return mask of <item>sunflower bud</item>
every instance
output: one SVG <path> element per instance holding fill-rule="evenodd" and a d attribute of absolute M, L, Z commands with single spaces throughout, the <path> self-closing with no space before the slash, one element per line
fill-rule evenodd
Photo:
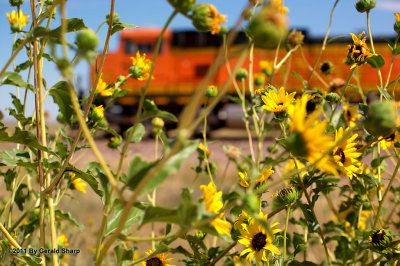
<path fill-rule="evenodd" d="M 168 0 L 168 1 L 174 8 L 180 12 L 185 14 L 192 10 L 196 2 L 196 0 Z"/>
<path fill-rule="evenodd" d="M 162 128 L 164 126 L 164 122 L 161 118 L 157 117 L 156 117 L 152 119 L 152 123 L 151 121 L 153 127 L 156 128 Z"/>
<path fill-rule="evenodd" d="M 298 197 L 298 193 L 296 189 L 294 187 L 290 186 L 280 190 L 278 193 L 278 197 L 277 199 L 282 203 L 286 205 L 288 205 L 292 204 L 297 201 Z"/>
<path fill-rule="evenodd" d="M 370 10 L 374 8 L 376 4 L 375 0 L 358 0 L 356 3 L 356 8 L 358 12 L 362 13 Z"/>
<path fill-rule="evenodd" d="M 130 73 L 132 78 L 137 79 L 141 78 L 142 77 L 144 73 L 141 67 L 137 65 L 134 65 L 129 68 L 129 73 Z"/>
<path fill-rule="evenodd" d="M 288 43 L 291 47 L 292 48 L 296 47 L 297 45 L 301 45 L 303 44 L 304 36 L 302 32 L 300 31 L 292 30 L 294 31 L 291 31 L 288 37 Z"/>
<path fill-rule="evenodd" d="M 219 35 L 222 36 L 226 35 L 229 31 L 228 27 L 226 26 L 222 26 L 219 32 Z"/>
<path fill-rule="evenodd" d="M 93 109 L 91 117 L 92 117 L 93 121 L 97 122 L 103 119 L 104 117 L 104 109 L 103 105 L 99 105 L 101 106 L 98 106 Z"/>
<path fill-rule="evenodd" d="M 252 37 L 256 46 L 261 48 L 268 49 L 275 49 L 280 41 L 285 39 L 288 33 L 287 23 L 283 17 L 278 13 L 277 13 L 276 9 L 271 7 L 270 5 L 266 5 L 256 14 L 249 24 L 249 33 Z"/>
<path fill-rule="evenodd" d="M 119 22 L 120 18 L 118 14 L 119 13 L 114 12 L 113 17 L 113 25 Z M 109 24 L 110 18 L 110 14 L 107 14 L 106 16 L 107 24 Z"/>
<path fill-rule="evenodd" d="M 11 5 L 12 6 L 19 6 L 23 4 L 24 0 L 9 0 L 9 2 Z"/>
<path fill-rule="evenodd" d="M 79 32 L 76 39 L 77 45 L 80 49 L 87 50 L 91 50 L 95 49 L 99 42 L 99 40 L 96 34 L 96 33 L 91 30 L 85 30 L 80 32 Z"/>
<path fill-rule="evenodd" d="M 370 106 L 366 117 L 364 121 L 364 125 L 367 131 L 371 134 L 375 136 L 385 136 L 391 134 L 395 130 L 397 121 L 397 111 L 395 106 L 393 102 L 387 101 L 383 102 L 375 101 Z"/>
<path fill-rule="evenodd" d="M 114 149 L 118 148 L 122 142 L 122 137 L 120 136 L 112 136 L 109 140 L 109 142 L 107 144 L 108 147 Z"/>
<path fill-rule="evenodd" d="M 196 237 L 202 240 L 205 238 L 206 234 L 205 233 L 201 231 L 197 231 L 195 234 Z"/>
<path fill-rule="evenodd" d="M 394 13 L 395 17 L 395 21 L 394 28 L 393 26 L 395 33 L 396 31 L 399 35 L 400 33 L 400 13 Z"/>
<path fill-rule="evenodd" d="M 155 104 L 153 100 L 145 99 L 143 106 L 143 109 L 146 111 L 153 111 L 158 110 L 158 108 L 156 104 Z"/>
<path fill-rule="evenodd" d="M 193 10 L 192 21 L 193 24 L 198 31 L 203 32 L 211 31 L 212 34 L 218 34 L 220 30 L 220 24 L 225 22 L 226 20 L 226 16 L 219 14 L 215 7 L 210 4 L 206 4 L 202 4 L 196 5 Z"/>
<path fill-rule="evenodd" d="M 377 249 L 382 250 L 389 246 L 390 245 L 392 241 L 392 237 L 390 232 L 384 229 L 380 229 L 380 230 L 373 231 L 369 238 L 369 241 L 372 246 Z"/>
<path fill-rule="evenodd" d="M 328 75 L 332 73 L 334 69 L 334 67 L 332 63 L 333 62 L 327 61 L 325 61 L 321 63 L 320 68 L 321 73 L 325 75 Z"/>
<path fill-rule="evenodd" d="M 216 86 L 212 85 L 211 85 L 209 86 L 208 86 L 207 90 L 206 88 L 205 96 L 210 98 L 214 97 L 218 94 L 218 90 Z"/>
<path fill-rule="evenodd" d="M 301 134 L 299 133 L 293 133 L 291 134 L 290 134 L 287 140 L 288 141 L 287 146 L 289 151 L 294 155 L 303 157 L 308 155 L 308 153 L 306 147 L 305 142 L 303 139 Z"/>
<path fill-rule="evenodd" d="M 337 93 L 335 93 L 331 92 L 333 93 L 328 93 L 325 97 L 325 99 L 327 102 L 334 103 L 338 101 L 340 97 Z"/>
<path fill-rule="evenodd" d="M 22 30 L 19 23 L 17 22 L 15 22 L 11 24 L 10 27 L 12 32 L 15 33 L 20 32 Z"/>
<path fill-rule="evenodd" d="M 247 79 L 248 75 L 248 73 L 246 69 L 241 68 L 241 70 L 240 68 L 236 74 L 236 79 L 237 81 L 241 81 Z"/>

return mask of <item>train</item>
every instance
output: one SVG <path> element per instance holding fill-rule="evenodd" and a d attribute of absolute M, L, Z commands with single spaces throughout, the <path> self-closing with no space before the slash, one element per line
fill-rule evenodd
<path fill-rule="evenodd" d="M 154 77 L 148 90 L 146 97 L 153 100 L 162 110 L 166 110 L 178 115 L 182 109 L 203 79 L 216 56 L 217 52 L 223 41 L 221 36 L 203 32 L 191 31 L 173 31 L 168 29 L 164 34 L 161 46 L 154 70 Z M 136 52 L 146 53 L 147 58 L 152 58 L 157 39 L 161 32 L 160 28 L 140 28 L 122 31 L 119 36 L 118 48 L 114 51 L 107 54 L 102 73 L 102 79 L 108 84 L 116 80 L 119 75 L 127 75 L 132 62 L 131 57 L 135 56 Z M 307 31 L 302 31 L 305 37 L 301 53 L 298 49 L 292 54 L 290 72 L 286 79 L 285 87 L 287 91 L 301 91 L 304 86 L 300 77 L 308 78 L 310 71 L 310 65 L 313 65 L 320 51 L 322 43 L 322 38 L 312 38 L 308 36 Z M 122 127 L 130 126 L 133 121 L 140 95 L 141 88 L 146 82 L 132 79 L 128 79 L 123 88 L 129 90 L 129 93 L 112 104 L 105 114 L 108 120 Z M 337 80 L 337 78 L 346 79 L 350 72 L 350 66 L 345 63 L 347 52 L 347 45 L 352 42 L 349 34 L 348 38 L 339 38 L 335 41 L 328 44 L 320 59 L 320 63 L 327 61 L 331 62 L 334 67 L 333 73 L 323 77 L 325 84 Z M 376 69 L 367 64 L 358 67 L 359 84 L 364 92 L 371 91 L 377 91 L 379 80 Z M 382 76 L 386 79 L 392 58 L 392 54 L 385 38 L 375 38 L 374 41 L 376 53 L 381 54 L 387 63 L 381 68 Z M 275 50 L 269 50 L 254 48 L 254 73 L 261 73 L 261 68 L 259 62 L 263 60 L 272 61 L 275 56 Z M 224 64 L 213 77 L 211 84 L 219 87 L 227 80 L 229 75 Z M 228 52 L 234 51 L 237 47 L 248 45 L 248 40 L 244 32 L 239 32 Z M 284 66 L 275 73 L 273 85 L 280 87 L 283 82 L 287 68 Z M 216 108 L 213 113 L 217 118 L 213 120 L 219 125 L 224 125 L 224 117 L 217 115 L 229 101 L 225 99 Z M 400 73 L 400 58 L 396 57 L 393 63 L 392 78 Z M 312 88 L 322 88 L 323 85 L 318 77 L 314 76 L 308 86 Z M 283 44 L 278 54 L 278 58 L 282 59 L 287 52 Z M 238 59 L 234 58 L 229 61 L 232 69 Z M 236 94 L 232 85 L 228 90 L 227 94 Z M 247 68 L 249 64 L 248 58 L 241 67 Z M 96 74 L 93 66 L 91 70 L 92 78 Z M 355 89 L 349 88 L 349 94 L 353 93 Z M 394 35 L 386 39 L 394 40 Z"/>

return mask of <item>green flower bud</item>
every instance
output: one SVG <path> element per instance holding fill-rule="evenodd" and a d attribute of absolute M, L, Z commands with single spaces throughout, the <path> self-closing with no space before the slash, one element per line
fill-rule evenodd
<path fill-rule="evenodd" d="M 308 152 L 306 148 L 306 144 L 302 137 L 301 133 L 294 133 L 290 134 L 287 140 L 287 145 L 288 149 L 293 155 L 298 156 L 304 157 L 308 155 Z"/>
<path fill-rule="evenodd" d="M 196 237 L 202 240 L 205 238 L 206 234 L 201 231 L 197 231 L 195 234 Z"/>
<path fill-rule="evenodd" d="M 280 190 L 278 193 L 278 200 L 282 203 L 286 205 L 288 205 L 292 204 L 297 201 L 298 197 L 299 196 L 297 191 L 294 187 L 290 186 Z"/>
<path fill-rule="evenodd" d="M 278 45 L 280 40 L 284 41 L 288 33 L 287 24 L 285 20 L 281 15 L 276 13 L 276 10 L 268 5 L 266 5 L 256 14 L 249 24 L 249 33 L 252 37 L 256 46 L 261 48 L 268 49 L 275 49 Z"/>
<path fill-rule="evenodd" d="M 152 123 L 151 121 L 153 127 L 155 128 L 162 129 L 160 128 L 164 127 L 164 122 L 161 118 L 157 117 L 156 117 L 152 119 Z"/>
<path fill-rule="evenodd" d="M 193 8 L 196 2 L 196 0 L 168 0 L 168 1 L 175 9 L 184 14 L 185 14 L 193 10 Z"/>
<path fill-rule="evenodd" d="M 340 98 L 340 96 L 336 93 L 329 93 L 325 96 L 325 100 L 331 103 L 333 103 L 337 102 Z"/>
<path fill-rule="evenodd" d="M 249 210 L 251 212 L 256 212 L 259 208 L 259 200 L 256 194 L 250 193 L 252 194 L 246 194 L 244 200 L 245 210 Z"/>
<path fill-rule="evenodd" d="M 219 35 L 222 36 L 226 35 L 229 31 L 228 27 L 226 26 L 222 26 L 220 30 Z"/>
<path fill-rule="evenodd" d="M 113 25 L 114 25 L 119 22 L 120 18 L 118 14 L 119 13 L 114 12 L 113 17 Z M 107 24 L 109 24 L 110 18 L 110 14 L 107 14 L 106 16 Z"/>
<path fill-rule="evenodd" d="M 109 142 L 107 144 L 108 147 L 114 149 L 118 148 L 122 142 L 122 137 L 120 136 L 112 136 L 109 140 Z"/>
<path fill-rule="evenodd" d="M 108 127 L 108 123 L 106 119 L 104 118 L 98 121 L 97 122 L 97 127 L 99 128 L 103 128 L 103 129 Z"/>
<path fill-rule="evenodd" d="M 242 68 L 238 70 L 236 74 L 236 79 L 237 81 L 241 81 L 247 79 L 248 77 L 248 73 L 246 69 Z"/>
<path fill-rule="evenodd" d="M 152 100 L 146 99 L 144 100 L 143 109 L 146 111 L 153 111 L 158 110 L 158 108 L 154 101 Z"/>
<path fill-rule="evenodd" d="M 22 27 L 20 27 L 20 24 L 16 22 L 12 23 L 10 26 L 11 30 L 13 33 L 20 32 L 22 29 Z"/>
<path fill-rule="evenodd" d="M 321 63 L 320 68 L 321 73 L 325 75 L 328 75 L 332 73 L 334 69 L 334 67 L 332 63 L 333 62 L 327 61 L 325 61 Z"/>
<path fill-rule="evenodd" d="M 143 76 L 143 71 L 141 67 L 137 65 L 134 65 L 129 68 L 129 73 L 130 73 L 132 78 L 137 79 Z"/>
<path fill-rule="evenodd" d="M 371 134 L 375 136 L 385 136 L 391 134 L 395 130 L 397 121 L 397 111 L 394 103 L 389 101 L 380 102 L 375 100 L 370 106 L 366 117 L 364 121 L 364 125 L 367 131 Z"/>
<path fill-rule="evenodd" d="M 103 105 L 99 105 L 101 106 L 98 106 L 94 108 L 93 109 L 91 115 L 92 120 L 96 122 L 101 121 L 104 117 L 104 109 Z"/>
<path fill-rule="evenodd" d="M 9 0 L 9 2 L 11 5 L 12 6 L 19 6 L 23 4 L 24 0 Z"/>
<path fill-rule="evenodd" d="M 395 17 L 395 23 L 393 27 L 395 32 L 398 32 L 396 33 L 400 34 L 400 13 L 394 13 Z"/>
<path fill-rule="evenodd" d="M 79 32 L 76 39 L 77 45 L 79 48 L 80 49 L 87 50 L 91 50 L 95 49 L 99 42 L 99 38 L 97 37 L 96 33 L 91 30 L 85 30 Z"/>
<path fill-rule="evenodd" d="M 386 248 L 391 245 L 392 240 L 392 236 L 390 232 L 384 229 L 379 229 L 381 230 L 377 230 L 373 231 L 369 238 L 369 241 L 372 246 L 377 249 L 382 250 Z"/>
<path fill-rule="evenodd" d="M 370 10 L 375 7 L 376 3 L 375 0 L 358 0 L 356 3 L 356 8 L 358 12 L 362 13 Z"/>
<path fill-rule="evenodd" d="M 206 4 L 202 4 L 196 5 L 193 10 L 192 21 L 193 24 L 198 31 L 202 32 L 211 31 L 212 34 L 218 34 L 220 30 L 220 24 L 225 22 L 226 20 L 226 16 L 219 14 L 215 7 L 210 4 Z"/>
<path fill-rule="evenodd" d="M 209 86 L 208 86 L 207 90 L 206 88 L 205 96 L 210 98 L 214 97 L 218 94 L 218 90 L 216 86 L 212 85 L 211 85 Z"/>

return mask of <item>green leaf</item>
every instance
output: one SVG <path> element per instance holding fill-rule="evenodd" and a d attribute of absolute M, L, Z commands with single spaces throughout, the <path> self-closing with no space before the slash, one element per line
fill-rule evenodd
<path fill-rule="evenodd" d="M 101 197 L 103 196 L 103 192 L 102 191 L 98 189 L 98 184 L 99 184 L 95 177 L 91 175 L 90 171 L 87 173 L 77 168 L 76 168 L 70 164 L 69 163 L 65 170 L 68 171 L 75 172 L 79 177 L 80 178 L 89 184 L 89 185 L 93 190 L 93 191 Z"/>
<path fill-rule="evenodd" d="M 392 98 L 387 91 L 378 86 L 377 87 L 379 91 L 385 98 L 385 99 L 390 100 L 392 100 Z"/>
<path fill-rule="evenodd" d="M 382 156 L 379 158 L 377 158 L 371 161 L 371 166 L 372 168 L 376 168 L 380 166 L 383 161 L 387 158 L 392 157 L 389 155 L 385 155 L 387 156 Z"/>
<path fill-rule="evenodd" d="M 195 204 L 192 200 L 190 189 L 186 188 L 182 190 L 182 204 L 179 206 L 178 211 L 178 215 L 180 219 L 180 224 L 183 226 L 189 227 L 192 223 L 197 217 L 197 204 Z"/>
<path fill-rule="evenodd" d="M 371 65 L 373 68 L 380 69 L 385 64 L 385 60 L 384 59 L 381 55 L 377 54 L 367 59 L 367 63 Z"/>
<path fill-rule="evenodd" d="M 396 48 L 392 50 L 392 55 L 394 56 L 398 56 L 396 55 L 400 54 L 400 47 L 399 47 L 397 48 Z"/>
<path fill-rule="evenodd" d="M 74 112 L 67 88 L 68 84 L 66 81 L 61 81 L 57 83 L 48 91 L 53 98 L 54 102 L 58 105 L 59 109 L 59 110 L 63 116 L 65 121 L 70 125 L 72 124 L 72 120 L 73 112 Z"/>
<path fill-rule="evenodd" d="M 14 166 L 21 165 L 18 163 L 23 162 L 31 162 L 29 152 L 14 148 L 15 149 L 5 150 L 0 152 L 0 167 L 1 165 L 8 166 Z"/>
<path fill-rule="evenodd" d="M 138 123 L 136 127 L 136 129 L 132 136 L 131 141 L 132 143 L 136 143 L 140 142 L 145 133 L 145 128 L 142 123 Z M 133 126 L 127 130 L 127 135 L 130 135 L 130 133 L 133 129 Z"/>
<path fill-rule="evenodd" d="M 151 222 L 164 222 L 174 224 L 180 224 L 180 220 L 179 216 L 178 211 L 177 209 L 172 209 L 163 207 L 155 206 L 149 206 L 149 207 L 145 209 L 145 212 L 142 221 L 141 225 Z"/>
<path fill-rule="evenodd" d="M 9 85 L 13 85 L 18 87 L 25 88 L 27 87 L 33 91 L 34 90 L 30 87 L 32 86 L 28 86 L 28 82 L 27 84 L 18 73 L 14 72 L 5 72 L 2 76 L 0 81 L 0 85 L 5 85 L 5 84 Z"/>
<path fill-rule="evenodd" d="M 158 162 L 150 162 L 144 161 L 140 156 L 136 156 L 131 162 L 129 168 L 127 180 L 127 185 L 133 190 L 134 190 L 140 181 L 149 171 Z"/>
<path fill-rule="evenodd" d="M 72 215 L 68 212 L 62 212 L 62 211 L 57 209 L 56 211 L 55 209 L 55 215 L 56 219 L 60 220 L 64 220 L 69 222 L 75 225 L 81 230 L 84 228 L 84 225 L 76 220 L 76 219 L 72 217 Z"/>
<path fill-rule="evenodd" d="M 37 37 L 41 37 L 48 36 L 60 40 L 62 31 L 61 26 L 60 26 L 55 29 L 51 30 L 45 29 L 47 28 L 39 27 L 35 28 L 34 32 L 34 36 Z M 71 18 L 66 20 L 67 26 L 66 31 L 67 33 L 72 32 L 74 32 L 82 30 L 87 29 L 83 21 L 83 19 L 79 18 Z"/>
<path fill-rule="evenodd" d="M 348 36 L 336 36 L 338 37 L 334 37 L 328 40 L 327 43 L 328 44 L 335 42 L 335 41 L 343 39 L 347 37 Z"/>
<path fill-rule="evenodd" d="M 20 64 L 15 67 L 17 73 L 18 72 L 19 72 L 28 68 L 31 64 L 32 63 L 28 60 Z"/>
<path fill-rule="evenodd" d="M 18 188 L 16 192 L 15 193 L 15 199 L 14 199 L 16 204 L 17 204 L 19 210 L 22 211 L 24 208 L 25 201 L 28 197 L 29 192 L 28 190 L 28 186 L 25 184 L 21 184 Z M 25 193 L 24 191 L 25 189 Z"/>
<path fill-rule="evenodd" d="M 14 95 L 11 92 L 10 94 L 13 99 L 12 102 L 15 107 L 17 112 L 19 113 L 23 113 L 23 106 L 19 99 Z"/>
<path fill-rule="evenodd" d="M 174 122 L 178 122 L 178 120 L 175 115 L 166 111 L 161 111 L 163 110 L 155 109 L 157 110 L 145 111 L 145 116 L 146 118 L 153 117 L 161 117 L 166 118 Z"/>
<path fill-rule="evenodd" d="M 33 266 L 38 266 L 42 265 L 42 259 L 39 257 L 34 256 L 30 255 L 30 256 L 25 255 L 21 255 L 22 259 L 28 264 L 26 265 Z"/>
<path fill-rule="evenodd" d="M 124 248 L 119 245 L 115 247 L 114 250 L 117 260 L 117 262 L 120 262 L 128 260 L 131 261 L 134 256 L 134 252 L 133 248 Z"/>
<path fill-rule="evenodd" d="M 56 153 L 41 145 L 39 143 L 36 136 L 32 133 L 28 131 L 24 131 L 17 127 L 15 129 L 14 135 L 10 136 L 4 131 L 0 131 L 0 142 L 8 142 L 22 144 L 26 146 L 31 148 L 36 149 L 47 152 L 58 157 Z"/>
<path fill-rule="evenodd" d="M 124 209 L 124 208 L 121 204 L 117 203 L 115 208 L 114 206 L 114 213 L 112 217 L 108 220 L 107 225 L 107 229 L 105 235 L 106 236 L 112 234 L 117 228 L 123 213 Z M 123 232 L 124 232 L 132 227 L 131 226 L 138 222 L 142 219 L 144 211 L 140 209 L 135 207 L 132 207 L 129 212 L 128 217 L 122 231 Z"/>
<path fill-rule="evenodd" d="M 308 85 L 308 83 L 301 75 L 294 71 L 292 71 L 291 76 L 295 77 L 301 80 L 303 84 L 304 87 L 306 88 Z"/>
<path fill-rule="evenodd" d="M 111 31 L 111 35 L 115 34 L 117 32 L 127 29 L 137 28 L 138 26 L 132 24 L 128 24 L 120 22 L 116 23 L 113 23 L 113 26 Z"/>

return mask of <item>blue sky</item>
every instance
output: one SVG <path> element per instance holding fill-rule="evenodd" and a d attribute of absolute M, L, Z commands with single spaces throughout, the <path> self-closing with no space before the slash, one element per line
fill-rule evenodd
<path fill-rule="evenodd" d="M 314 37 L 323 37 L 328 27 L 330 11 L 335 0 L 285 0 L 285 5 L 291 10 L 288 14 L 289 21 L 291 28 L 306 29 Z M 120 15 L 120 21 L 144 27 L 149 26 L 163 26 L 173 9 L 166 0 L 116 0 L 115 11 Z M 354 7 L 356 0 L 340 0 L 335 11 L 331 32 L 330 36 L 346 35 L 351 32 L 357 34 L 366 29 L 366 15 L 358 13 Z M 67 0 L 67 17 L 83 17 L 86 25 L 95 30 L 104 19 L 109 10 L 110 1 L 102 0 Z M 400 0 L 377 0 L 377 7 L 371 11 L 371 27 L 374 36 L 393 36 L 394 12 L 400 12 Z M 5 13 L 12 11 L 8 0 L 0 0 L 0 35 L 3 39 L 0 43 L 0 67 L 2 68 L 9 57 L 14 36 L 10 30 Z M 247 0 L 215 0 L 201 1 L 197 3 L 205 2 L 214 4 L 220 12 L 228 16 L 228 27 L 232 26 L 243 8 L 247 5 Z M 16 87 L 0 86 L 0 110 L 7 115 L 4 109 L 11 106 L 10 92 L 16 94 Z M 49 88 L 60 78 L 57 71 L 49 64 L 45 64 L 45 77 Z M 171 29 L 194 29 L 189 20 L 181 15 L 178 15 L 171 24 Z M 88 65 L 82 62 L 77 67 L 76 71 L 82 79 L 81 86 L 87 90 L 89 85 L 88 77 L 89 69 Z M 51 117 L 55 119 L 58 109 L 49 97 L 46 101 L 45 109 L 51 113 Z M 29 93 L 27 113 L 29 116 L 33 111 L 33 95 Z M 110 51 L 116 50 L 118 42 L 118 35 L 114 35 L 111 40 Z M 22 9 L 24 13 L 30 14 L 29 0 L 25 0 Z M 100 39 L 103 43 L 106 35 L 106 26 L 99 33 Z M 16 65 L 26 60 L 22 55 L 16 58 Z M 59 16 L 52 26 L 56 27 L 59 23 Z M 74 37 L 72 32 L 67 40 L 73 41 Z"/>

